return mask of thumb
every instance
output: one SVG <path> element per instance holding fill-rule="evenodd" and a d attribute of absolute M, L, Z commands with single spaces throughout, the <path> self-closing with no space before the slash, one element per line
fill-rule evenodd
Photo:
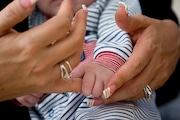
<path fill-rule="evenodd" d="M 1 27 L 0 32 L 0 36 L 6 31 L 7 31 L 27 17 L 32 11 L 37 0 L 15 0 L 9 4 L 1 11 L 0 12 L 0 29 Z"/>
<path fill-rule="evenodd" d="M 131 36 L 132 41 L 135 43 L 135 41 L 139 39 L 139 36 L 143 31 L 145 29 L 149 26 L 151 25 L 152 19 L 149 18 L 143 15 L 138 15 L 128 16 L 127 12 L 125 8 L 124 4 L 120 4 L 120 6 L 116 12 L 115 17 L 116 22 L 119 27 L 123 30 L 129 33 Z M 134 52 L 125 64 L 109 79 L 106 84 L 106 88 L 103 92 L 103 94 L 104 98 L 108 98 L 121 86 L 129 80 L 131 79 L 140 72 L 141 69 L 140 68 L 138 72 L 137 70 L 137 67 L 139 66 L 131 67 L 134 65 L 134 61 L 136 61 L 144 57 L 142 57 L 143 55 L 138 54 L 137 56 L 138 51 L 140 51 L 139 47 L 136 47 L 136 49 L 134 48 L 133 52 Z M 141 64 L 142 66 L 141 68 L 143 69 L 145 64 Z M 132 72 L 135 71 L 137 72 Z"/>
<path fill-rule="evenodd" d="M 119 4 L 119 7 L 116 12 L 115 17 L 116 22 L 119 27 L 123 30 L 129 33 L 129 34 L 133 34 L 137 32 L 141 29 L 143 29 L 150 25 L 151 23 L 151 19 L 150 19 L 143 15 L 139 14 L 134 15 L 130 16 L 129 17 L 125 6 L 123 5 L 125 4 Z"/>

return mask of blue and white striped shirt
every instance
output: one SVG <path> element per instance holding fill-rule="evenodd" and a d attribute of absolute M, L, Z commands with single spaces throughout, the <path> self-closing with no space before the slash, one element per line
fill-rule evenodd
<path fill-rule="evenodd" d="M 86 97 L 81 94 L 72 93 L 68 91 L 67 93 L 59 94 L 54 93 L 48 95 L 40 102 L 33 107 L 29 108 L 30 115 L 32 120 L 160 120 L 160 116 L 155 104 L 155 97 L 151 100 L 142 99 L 137 101 L 131 102 L 118 102 L 106 105 L 102 105 L 98 106 L 90 107 L 87 104 L 87 100 L 91 99 L 92 96 Z M 98 55 L 106 51 L 115 53 L 121 57 L 125 62 L 131 54 L 133 47 L 129 35 L 124 31 L 121 30 L 116 24 L 114 16 L 116 11 L 118 7 L 118 2 L 125 2 L 128 8 L 129 15 L 140 14 L 141 12 L 140 6 L 138 0 L 96 0 L 93 4 L 88 7 L 87 30 L 85 41 L 86 43 L 96 41 L 96 45 L 93 58 L 96 59 Z M 32 16 L 29 18 L 34 19 Z"/>

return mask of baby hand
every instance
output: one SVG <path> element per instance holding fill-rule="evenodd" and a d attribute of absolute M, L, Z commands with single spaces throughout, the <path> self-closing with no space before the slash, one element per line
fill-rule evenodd
<path fill-rule="evenodd" d="M 20 96 L 22 97 L 17 97 L 16 100 L 21 104 L 23 105 L 21 106 L 32 107 L 33 106 L 40 101 L 44 94 L 28 94 L 30 95 Z"/>
<path fill-rule="evenodd" d="M 105 85 L 107 81 L 114 73 L 114 72 L 106 67 L 103 66 L 97 63 L 93 62 L 85 62 L 81 64 L 73 71 L 73 73 L 72 77 L 79 77 L 83 79 L 82 84 L 82 93 L 86 96 L 93 95 L 95 97 L 101 97 L 103 92 L 104 87 L 105 88 L 104 84 Z"/>

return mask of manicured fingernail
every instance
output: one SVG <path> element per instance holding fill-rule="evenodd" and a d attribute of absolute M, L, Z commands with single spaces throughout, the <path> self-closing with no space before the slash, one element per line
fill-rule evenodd
<path fill-rule="evenodd" d="M 87 8 L 85 4 L 82 4 L 82 9 L 86 11 L 87 11 Z"/>
<path fill-rule="evenodd" d="M 111 90 L 109 86 L 108 89 L 107 87 L 104 91 L 103 89 L 103 94 L 105 99 L 109 98 L 111 95 Z"/>
<path fill-rule="evenodd" d="M 87 16 L 88 15 L 88 11 L 86 5 L 84 4 L 82 4 L 82 8 L 85 15 Z"/>
<path fill-rule="evenodd" d="M 35 4 L 38 0 L 30 0 L 31 4 Z"/>
<path fill-rule="evenodd" d="M 94 106 L 94 100 L 88 100 L 87 102 L 88 106 Z"/>
<path fill-rule="evenodd" d="M 31 6 L 37 2 L 39 0 L 21 0 L 21 5 L 26 8 L 27 8 Z"/>
<path fill-rule="evenodd" d="M 122 5 L 124 6 L 127 14 L 128 14 L 128 9 L 127 5 L 123 2 L 119 2 L 119 6 Z"/>

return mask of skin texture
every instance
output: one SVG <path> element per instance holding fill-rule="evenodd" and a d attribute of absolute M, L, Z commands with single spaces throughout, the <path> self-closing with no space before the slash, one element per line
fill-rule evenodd
<path fill-rule="evenodd" d="M 132 54 L 128 60 L 109 80 L 106 85 L 106 88 L 110 87 L 111 89 L 112 96 L 106 99 L 99 98 L 95 99 L 95 105 L 106 103 L 110 103 L 118 101 L 128 101 L 140 99 L 140 98 L 144 97 L 143 89 L 148 83 L 153 91 L 161 87 L 168 79 L 174 70 L 179 59 L 180 55 L 180 30 L 178 26 L 173 21 L 169 20 L 160 20 L 154 19 L 141 15 L 127 16 L 123 5 L 120 6 L 116 13 L 116 21 L 119 27 L 128 32 L 130 35 L 134 44 L 134 48 Z"/>
<path fill-rule="evenodd" d="M 68 81 L 60 78 L 60 71 L 58 63 L 65 59 L 71 63 L 72 68 L 76 67 L 80 60 L 81 55 L 82 51 L 82 47 L 72 47 L 75 46 L 83 46 L 86 24 L 87 11 L 83 10 L 79 10 L 75 15 L 75 20 L 73 24 L 71 24 L 72 19 L 74 15 L 74 12 L 72 8 L 72 4 L 71 0 L 66 0 L 62 2 L 62 6 L 59 10 L 56 16 L 39 26 L 30 30 L 20 33 L 12 29 L 12 27 L 27 17 L 31 13 L 34 8 L 34 4 L 27 0 L 15 0 L 0 12 L 0 49 L 1 47 L 0 54 L 1 54 L 0 59 L 0 101 L 11 99 L 20 96 L 27 94 L 34 93 L 45 93 L 58 92 L 60 93 L 70 91 L 77 92 L 81 90 L 81 79 L 71 80 Z M 68 30 L 72 30 L 70 34 L 66 34 Z M 54 45 L 50 44 L 54 41 L 58 41 Z M 58 21 L 61 19 L 61 22 Z"/>
<path fill-rule="evenodd" d="M 83 63 L 83 65 L 78 66 L 77 70 L 73 71 L 74 77 L 83 77 L 82 89 L 82 93 L 86 95 L 92 94 L 96 97 L 93 105 L 98 105 L 104 103 L 110 103 L 123 100 L 123 101 L 127 101 L 136 100 L 144 97 L 144 93 L 143 88 L 148 84 L 151 86 L 152 90 L 155 90 L 163 85 L 167 80 L 175 68 L 177 62 L 179 58 L 180 48 L 180 35 L 178 26 L 170 20 L 162 20 L 162 21 L 146 17 L 142 15 L 128 16 L 125 10 L 123 5 L 117 10 L 116 17 L 116 21 L 120 28 L 121 28 L 129 33 L 131 37 L 134 44 L 134 49 L 132 54 L 126 63 L 113 75 L 110 71 L 105 72 L 110 74 L 108 75 L 112 77 L 105 83 L 101 82 L 105 79 L 101 76 L 97 81 L 95 72 L 100 73 L 98 72 L 106 69 L 98 69 L 94 62 L 89 64 Z M 106 99 L 100 97 L 102 92 L 94 92 L 97 87 L 101 91 L 103 88 L 103 86 L 95 86 L 102 83 L 104 84 L 106 83 L 106 88 L 110 87 L 112 96 L 110 98 Z M 91 67 L 92 72 L 87 72 L 86 68 Z M 95 77 L 91 77 L 91 85 L 88 81 L 90 80 L 90 75 Z"/>
<path fill-rule="evenodd" d="M 103 90 L 105 89 L 104 87 L 106 83 L 109 79 L 114 73 L 112 70 L 108 69 L 105 67 L 96 63 L 90 62 L 86 62 L 83 64 L 80 63 L 80 64 L 73 73 L 74 75 L 73 77 L 77 78 L 81 78 L 83 79 L 82 86 L 82 94 L 84 94 L 86 96 L 93 95 L 95 97 L 101 97 L 102 95 Z"/>
<path fill-rule="evenodd" d="M 114 73 L 113 71 L 99 64 L 92 61 L 93 53 L 93 48 L 92 51 L 85 49 L 90 47 L 95 48 L 95 42 L 91 42 L 87 44 L 84 44 L 84 49 L 83 49 L 85 53 L 86 59 L 78 65 L 79 66 L 75 68 L 72 73 L 71 78 L 82 78 L 82 89 L 81 93 L 85 95 L 86 96 L 92 95 L 95 97 L 101 97 L 104 89 L 105 89 L 105 85 L 108 80 Z M 48 1 L 40 0 L 39 0 L 37 4 L 39 9 L 42 11 L 47 15 L 53 15 L 58 8 L 54 7 L 58 5 L 57 1 L 47 0 Z M 30 94 L 32 95 L 27 95 L 16 98 L 17 101 L 24 106 L 30 107 L 33 106 L 41 100 L 41 97 L 43 97 L 43 94 Z M 73 8 L 76 12 L 78 10 L 82 3 L 88 6 L 94 2 L 94 0 L 87 1 L 79 0 L 75 0 L 77 1 L 73 1 Z M 102 72 L 103 70 L 103 74 Z"/>
<path fill-rule="evenodd" d="M 82 94 L 84 94 L 86 96 L 93 95 L 95 97 L 101 97 L 104 89 L 105 89 L 105 85 L 106 83 L 114 73 L 113 71 L 102 65 L 98 64 L 98 63 L 93 61 L 93 54 L 94 50 L 92 49 L 91 49 L 92 51 L 85 49 L 90 47 L 95 48 L 96 42 L 91 42 L 89 43 L 84 44 L 83 48 L 86 59 L 84 61 L 80 62 L 80 64 L 73 70 L 72 74 L 72 78 L 81 78 L 83 79 L 82 84 Z"/>
<path fill-rule="evenodd" d="M 51 17 L 56 15 L 59 9 L 59 7 L 63 0 L 45 0 L 47 1 L 42 0 L 38 0 L 37 4 L 39 9 L 42 9 L 40 10 Z M 73 7 L 73 9 L 75 13 L 80 9 L 81 9 L 81 5 L 84 4 L 87 6 L 88 6 L 94 2 L 96 0 L 72 0 L 71 3 Z"/>
<path fill-rule="evenodd" d="M 62 4 L 62 0 L 45 0 L 47 1 L 42 0 L 38 0 L 37 5 L 39 9 L 47 15 L 51 17 L 55 16 L 58 12 L 59 8 L 61 9 L 60 5 Z M 17 101 L 24 106 L 30 107 L 35 105 L 35 104 L 39 102 L 44 95 L 45 94 L 39 94 L 33 93 L 35 94 L 31 94 L 19 97 L 16 98 Z M 72 9 L 73 9 L 75 13 L 80 9 L 81 9 L 83 3 L 84 4 L 87 6 L 88 6 L 94 2 L 94 0 L 90 0 L 86 1 L 82 0 L 74 0 L 76 1 L 71 1 Z M 82 78 L 79 76 L 75 76 L 77 77 L 73 79 L 75 79 L 80 78 L 78 79 Z M 82 90 L 80 88 L 79 91 L 76 92 L 79 92 Z M 76 82 L 80 84 L 80 82 Z M 80 86 L 82 85 L 78 85 L 78 87 Z M 77 36 L 74 37 L 77 38 Z M 85 32 L 84 30 L 83 33 Z M 91 88 L 87 89 L 88 90 Z M 64 18 L 63 16 L 62 18 Z M 70 42 L 69 44 L 71 44 Z M 68 49 L 67 51 L 69 51 Z M 103 88 L 102 89 L 103 91 Z"/>

